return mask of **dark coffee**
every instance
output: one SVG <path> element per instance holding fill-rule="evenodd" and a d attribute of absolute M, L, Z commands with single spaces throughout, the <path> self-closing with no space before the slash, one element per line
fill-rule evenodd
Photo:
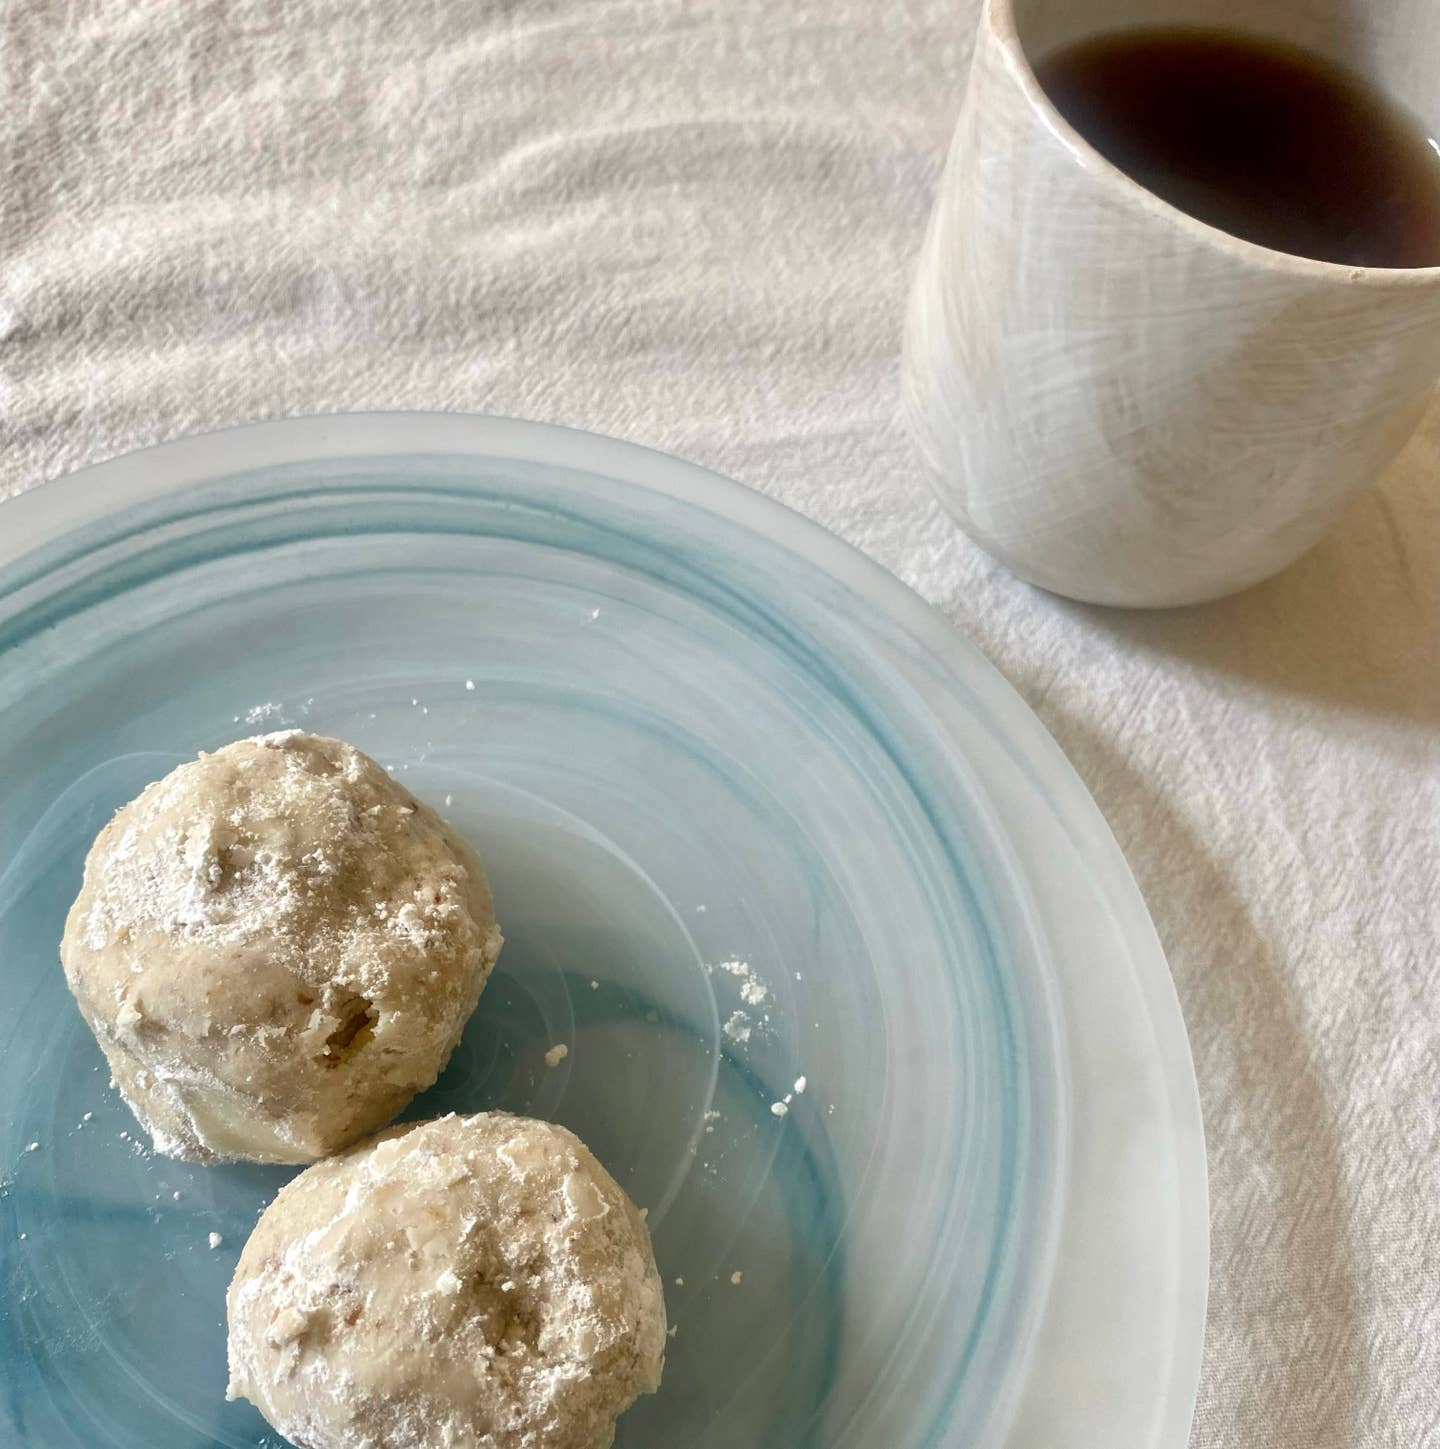
<path fill-rule="evenodd" d="M 1125 31 L 1082 41 L 1045 57 L 1036 67 L 1039 82 L 1062 115 L 1106 158 L 1154 194 L 1212 226 L 1272 249 L 1337 263 L 1381 267 L 1440 265 L 1440 152 L 1415 120 L 1358 78 L 1296 47 L 1228 31 L 1167 28 Z"/>

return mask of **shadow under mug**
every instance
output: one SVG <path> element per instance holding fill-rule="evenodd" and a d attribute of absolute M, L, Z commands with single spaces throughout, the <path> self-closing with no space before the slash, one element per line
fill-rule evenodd
<path fill-rule="evenodd" d="M 1188 24 L 1229 28 L 1293 42 L 1364 77 L 1440 133 L 1440 5 L 1427 0 L 984 0 L 967 91 L 913 287 L 905 339 L 904 404 L 942 500 L 968 533 L 1021 577 L 1077 600 L 1132 606 L 1187 604 L 1239 590 L 1283 568 L 1311 546 L 1356 493 L 1376 479 L 1415 429 L 1440 369 L 1440 267 L 1390 269 L 1325 263 L 1271 250 L 1219 231 L 1160 200 L 1106 161 L 1062 119 L 1037 84 L 1031 61 L 1082 38 L 1139 25 Z"/>

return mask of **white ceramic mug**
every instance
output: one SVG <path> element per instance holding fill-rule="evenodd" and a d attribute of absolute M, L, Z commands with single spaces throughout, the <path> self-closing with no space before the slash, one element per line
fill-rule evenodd
<path fill-rule="evenodd" d="M 1163 202 L 1108 163 L 1060 117 L 1037 84 L 1031 62 L 1075 40 L 1144 24 L 1214 25 L 1290 40 L 1363 75 L 1440 135 L 1440 2 L 1427 0 L 984 0 L 969 83 L 913 292 L 906 334 L 905 405 L 943 501 L 970 535 L 1024 578 L 1068 596 L 1109 604 L 1162 605 L 1198 601 L 1240 589 L 1281 569 L 1314 543 L 1354 494 L 1376 478 L 1414 430 L 1440 367 L 1440 267 L 1389 269 L 1337 265 L 1279 253 L 1220 232 Z"/>

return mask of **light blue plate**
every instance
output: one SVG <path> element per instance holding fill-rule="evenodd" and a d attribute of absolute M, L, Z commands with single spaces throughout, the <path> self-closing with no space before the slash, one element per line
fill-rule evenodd
<path fill-rule="evenodd" d="M 55 953 L 88 844 L 111 811 L 181 760 L 245 734 L 292 724 L 354 741 L 457 823 L 485 855 L 508 944 L 450 1070 L 408 1115 L 502 1107 L 571 1125 L 648 1211 L 675 1334 L 661 1392 L 624 1417 L 617 1443 L 630 1449 L 914 1449 L 934 1445 L 1184 1445 L 1198 1363 L 1206 1260 L 1203 1148 L 1190 1062 L 1165 966 L 1137 893 L 1098 814 L 1042 729 L 977 653 L 876 567 L 782 508 L 695 468 L 606 439 L 502 420 L 383 415 L 270 424 L 175 444 L 103 465 L 0 507 L 0 1445 L 193 1449 L 278 1443 L 248 1403 L 225 1404 L 223 1291 L 249 1228 L 287 1170 L 188 1166 L 151 1154 L 67 995 Z"/>

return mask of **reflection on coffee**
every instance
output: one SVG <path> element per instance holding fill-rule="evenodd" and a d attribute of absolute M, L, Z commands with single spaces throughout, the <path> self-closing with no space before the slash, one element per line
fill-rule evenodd
<path fill-rule="evenodd" d="M 1039 82 L 1062 115 L 1108 160 L 1156 195 L 1210 225 L 1272 249 L 1337 263 L 1381 267 L 1440 265 L 1440 148 L 1413 118 L 1364 81 L 1297 47 L 1229 31 L 1158 27 L 1108 34 L 1081 41 L 1044 57 L 1036 67 Z"/>

